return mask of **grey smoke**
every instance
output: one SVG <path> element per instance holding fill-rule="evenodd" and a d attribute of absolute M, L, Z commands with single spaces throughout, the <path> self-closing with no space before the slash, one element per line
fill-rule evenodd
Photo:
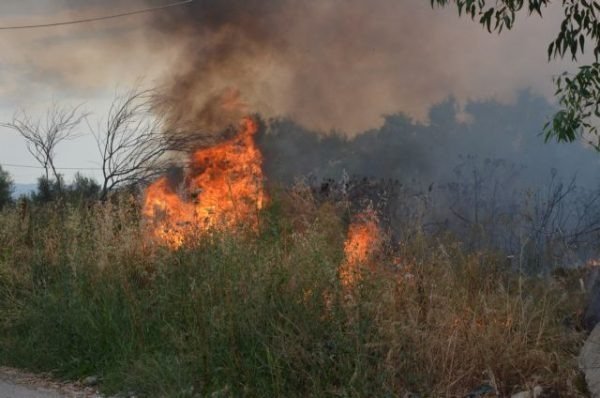
<path fill-rule="evenodd" d="M 271 117 L 289 117 L 308 128 L 327 132 L 335 129 L 352 134 L 382 125 L 384 115 L 402 111 L 425 122 L 429 106 L 453 95 L 461 107 L 470 99 L 498 99 L 505 103 L 514 100 L 519 89 L 528 88 L 549 98 L 552 94 L 551 76 L 565 69 L 565 64 L 547 64 L 545 46 L 556 33 L 561 16 L 550 9 L 543 20 L 533 17 L 519 19 L 515 30 L 499 36 L 488 34 L 476 23 L 457 17 L 455 10 L 431 10 L 428 1 L 370 0 L 224 0 L 218 1 L 196 0 L 193 4 L 163 12 L 90 24 L 37 31 L 5 32 L 3 59 L 5 66 L 3 93 L 21 98 L 38 94 L 42 90 L 87 94 L 129 84 L 141 75 L 161 86 L 179 106 L 180 113 L 172 116 L 203 124 L 201 115 L 211 101 L 226 90 L 237 90 L 248 111 Z M 74 19 L 166 3 L 158 0 L 19 1 L 9 0 L 0 10 L 10 12 L 5 21 L 30 23 Z M 24 12 L 30 9 L 44 10 L 35 14 Z"/>
<path fill-rule="evenodd" d="M 173 72 L 166 77 L 166 89 L 172 99 L 180 102 L 178 118 L 196 118 L 222 90 L 238 89 L 251 111 L 270 117 L 290 117 L 306 127 L 323 131 L 338 129 L 351 134 L 382 124 L 382 115 L 402 111 L 424 120 L 431 105 L 453 94 L 461 105 L 470 99 L 493 97 L 505 101 L 513 99 L 519 89 L 531 87 L 537 92 L 548 94 L 551 89 L 551 75 L 564 65 L 547 65 L 545 47 L 556 31 L 556 14 L 550 10 L 543 21 L 531 17 L 521 20 L 518 29 L 501 37 L 489 35 L 471 21 L 459 20 L 454 10 L 432 10 L 427 1 L 407 2 L 392 0 L 310 0 L 301 2 L 289 0 L 229 0 L 221 1 L 197 0 L 191 6 L 160 15 L 153 20 L 152 27 L 175 42 L 181 43 L 185 49 Z"/>

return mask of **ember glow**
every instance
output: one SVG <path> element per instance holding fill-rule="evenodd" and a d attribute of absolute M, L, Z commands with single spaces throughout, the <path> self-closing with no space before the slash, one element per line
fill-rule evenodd
<path fill-rule="evenodd" d="M 238 134 L 234 137 L 212 147 L 197 150 L 191 156 L 183 184 L 180 188 L 174 187 L 167 177 L 162 177 L 147 188 L 142 214 L 150 221 L 152 236 L 172 248 L 178 248 L 192 236 L 205 234 L 207 231 L 231 229 L 242 224 L 256 228 L 258 224 L 258 212 L 264 205 L 266 198 L 263 183 L 262 156 L 253 139 L 258 129 L 256 123 L 251 117 L 243 118 Z"/>
<path fill-rule="evenodd" d="M 339 271 L 339 275 L 343 285 L 347 287 L 350 287 L 356 284 L 360 278 L 360 268 L 363 266 L 369 266 L 373 259 L 374 255 L 381 240 L 381 234 L 377 214 L 372 210 L 366 210 L 358 215 L 354 221 L 349 226 L 347 238 L 344 245 L 345 260 Z"/>

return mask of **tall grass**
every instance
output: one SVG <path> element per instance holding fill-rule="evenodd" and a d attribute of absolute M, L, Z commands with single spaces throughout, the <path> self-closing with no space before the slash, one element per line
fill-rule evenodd
<path fill-rule="evenodd" d="M 576 311 L 580 295 L 557 281 L 526 279 L 507 270 L 504 259 L 492 253 L 466 253 L 458 240 L 447 237 L 425 237 L 420 235 L 379 256 L 377 266 L 363 269 L 360 282 L 349 290 L 338 279 L 346 230 L 343 211 L 333 204 L 318 205 L 305 194 L 283 193 L 262 216 L 260 233 L 220 234 L 196 239 L 179 250 L 170 250 L 148 241 L 134 201 L 75 207 L 53 205 L 25 210 L 14 208 L 0 213 L 0 364 L 53 372 L 56 376 L 74 379 L 100 374 L 102 389 L 109 393 L 134 390 L 140 396 L 163 397 L 307 397 L 402 397 L 407 391 L 428 396 L 458 396 L 486 382 L 503 395 L 537 384 L 555 389 L 565 396 L 575 396 L 576 354 L 581 336 L 563 321 Z"/>

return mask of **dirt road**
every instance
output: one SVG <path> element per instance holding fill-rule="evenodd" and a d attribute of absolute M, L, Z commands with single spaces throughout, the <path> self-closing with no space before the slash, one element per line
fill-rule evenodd
<path fill-rule="evenodd" d="M 33 387 L 26 386 L 15 384 L 11 382 L 0 379 L 0 398 L 63 398 L 67 396 L 54 391 L 44 389 L 44 390 Z"/>
<path fill-rule="evenodd" d="M 87 388 L 74 384 L 57 382 L 46 377 L 16 370 L 9 368 L 0 367 L 0 398 L 95 398 L 100 397 L 93 389 Z"/>

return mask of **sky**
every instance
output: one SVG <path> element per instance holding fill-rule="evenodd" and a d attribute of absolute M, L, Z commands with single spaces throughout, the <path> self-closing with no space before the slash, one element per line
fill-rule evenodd
<path fill-rule="evenodd" d="M 220 2 L 221 10 L 212 10 L 214 1 L 196 0 L 192 6 L 182 6 L 179 12 L 164 11 L 84 24 L 33 30 L 0 30 L 0 121 L 10 121 L 16 112 L 23 111 L 40 118 L 53 101 L 68 106 L 83 105 L 93 126 L 105 116 L 114 94 L 140 83 L 149 87 L 167 87 L 171 95 L 182 97 L 181 108 L 197 114 L 212 95 L 228 87 L 238 89 L 249 110 L 267 117 L 288 117 L 309 129 L 324 131 L 336 130 L 352 135 L 381 126 L 385 115 L 401 111 L 425 123 L 430 106 L 452 96 L 461 104 L 474 99 L 494 99 L 510 103 L 520 90 L 527 88 L 551 100 L 553 92 L 552 76 L 574 66 L 564 61 L 547 63 L 546 47 L 558 30 L 560 19 L 559 9 L 549 9 L 543 19 L 522 15 L 514 30 L 499 35 L 489 34 L 476 23 L 457 17 L 455 10 L 432 10 L 428 0 L 308 0 L 304 2 L 280 1 L 281 7 L 273 7 L 274 2 L 265 0 L 228 0 Z M 170 1 L 112 0 L 4 0 L 0 4 L 0 26 L 43 23 L 106 15 L 169 3 Z M 58 167 L 93 168 L 98 166 L 99 158 L 93 137 L 85 123 L 80 126 L 78 138 L 60 145 L 55 159 Z M 0 164 L 36 165 L 23 140 L 12 130 L 0 126 Z M 17 183 L 31 183 L 41 174 L 41 170 L 5 166 Z M 98 177 L 99 171 L 85 170 L 84 174 Z M 65 169 L 64 173 L 68 180 L 75 171 Z"/>

